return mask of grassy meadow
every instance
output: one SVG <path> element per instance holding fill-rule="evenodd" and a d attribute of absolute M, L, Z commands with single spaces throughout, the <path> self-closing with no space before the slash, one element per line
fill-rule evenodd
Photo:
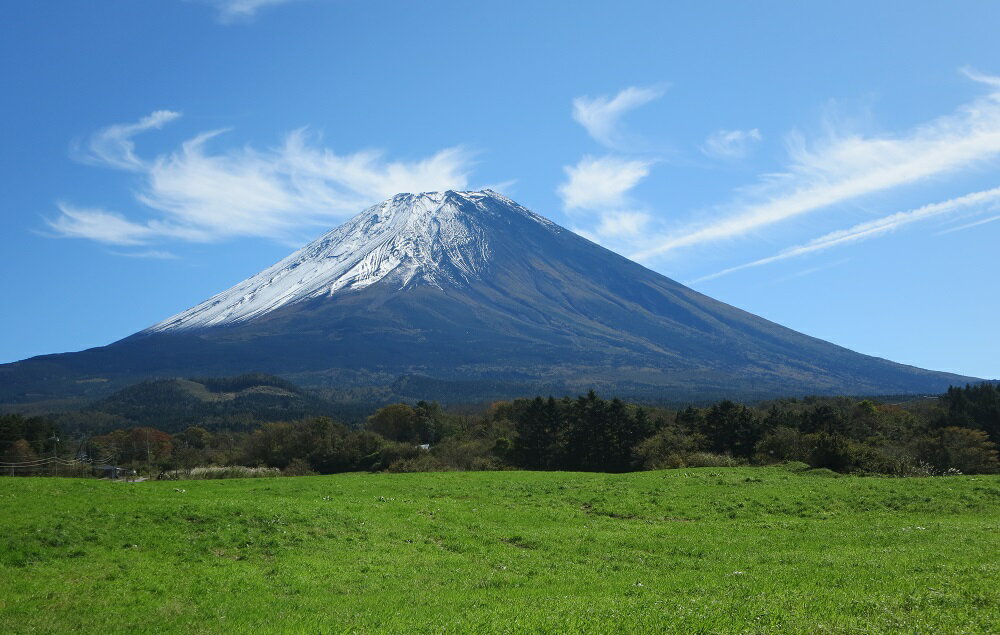
<path fill-rule="evenodd" d="M 129 483 L 49 478 L 0 478 L 0 633 L 269 632 L 336 633 L 369 632 L 637 632 L 964 633 L 995 632 L 1000 621 L 1000 476 L 972 476 L 908 479 L 833 477 L 830 472 L 776 468 L 701 468 L 625 474 L 510 472 L 333 475 L 312 477 Z"/>

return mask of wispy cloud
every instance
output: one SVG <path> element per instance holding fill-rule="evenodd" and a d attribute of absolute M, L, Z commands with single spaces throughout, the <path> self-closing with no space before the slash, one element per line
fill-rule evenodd
<path fill-rule="evenodd" d="M 144 250 L 135 252 L 119 251 L 110 252 L 115 255 L 132 258 L 141 259 L 166 260 L 174 260 L 179 258 L 174 253 L 162 250 Z"/>
<path fill-rule="evenodd" d="M 618 240 L 637 236 L 646 228 L 652 217 L 630 198 L 630 191 L 649 174 L 651 162 L 614 156 L 593 157 L 585 156 L 576 165 L 564 167 L 568 179 L 558 187 L 557 191 L 563 202 L 564 209 L 573 216 L 574 220 L 587 226 L 573 228 L 576 232 L 602 244 L 613 244 Z"/>
<path fill-rule="evenodd" d="M 997 215 L 984 219 L 969 223 L 963 224 L 959 226 L 950 228 L 936 233 L 938 236 L 952 233 L 968 229 L 989 223 L 1000 220 L 1000 215 Z"/>
<path fill-rule="evenodd" d="M 965 168 L 975 167 L 1000 156 L 1000 79 L 965 70 L 966 76 L 992 88 L 990 93 L 962 106 L 954 113 L 937 118 L 902 135 L 873 137 L 856 134 L 831 132 L 828 138 L 817 143 L 808 143 L 802 134 L 789 135 L 787 145 L 791 161 L 783 173 L 762 178 L 760 185 L 748 190 L 744 198 L 725 207 L 718 220 L 673 231 L 661 237 L 654 246 L 636 254 L 637 258 L 648 259 L 675 249 L 748 235 L 767 226 L 868 195 L 920 182 Z"/>
<path fill-rule="evenodd" d="M 804 269 L 776 279 L 772 282 L 778 283 L 796 279 L 810 275 L 836 267 L 845 264 L 851 260 L 850 258 L 843 259 L 817 266 Z"/>
<path fill-rule="evenodd" d="M 135 147 L 132 138 L 138 134 L 153 129 L 158 129 L 181 116 L 179 112 L 167 110 L 158 110 L 134 123 L 112 125 L 97 132 L 90 138 L 88 147 L 77 157 L 86 162 L 104 165 L 125 170 L 140 171 L 146 168 L 146 163 L 135 155 Z"/>
<path fill-rule="evenodd" d="M 58 237 L 69 237 L 84 238 L 111 245 L 140 245 L 145 243 L 154 233 L 150 228 L 140 223 L 133 222 L 116 213 L 94 208 L 80 208 L 60 202 L 58 206 L 60 213 L 58 217 L 45 221 Z"/>
<path fill-rule="evenodd" d="M 927 205 L 913 210 L 900 212 L 874 220 L 858 224 L 850 228 L 829 233 L 801 245 L 786 249 L 775 255 L 725 269 L 692 281 L 694 283 L 702 282 L 717 278 L 739 271 L 768 264 L 873 238 L 893 231 L 905 225 L 977 206 L 992 208 L 1000 203 L 1000 187 L 969 194 L 946 201 Z"/>
<path fill-rule="evenodd" d="M 247 20 L 253 18 L 259 9 L 269 6 L 284 4 L 297 0 L 199 0 L 202 2 L 213 6 L 217 9 L 219 21 L 225 24 L 231 23 L 242 20 Z"/>
<path fill-rule="evenodd" d="M 593 234 L 601 241 L 619 238 L 630 238 L 640 235 L 649 224 L 652 219 L 651 215 L 643 211 L 615 210 L 609 210 L 599 213 L 599 223 L 593 230 Z"/>
<path fill-rule="evenodd" d="M 749 130 L 719 130 L 709 135 L 700 148 L 703 153 L 710 157 L 728 159 L 745 157 L 753 144 L 760 141 L 762 136 L 757 128 Z"/>
<path fill-rule="evenodd" d="M 651 217 L 629 195 L 632 189 L 648 175 L 653 161 L 612 155 L 598 157 L 584 156 L 575 164 L 564 168 L 567 179 L 556 188 L 565 210 L 574 216 L 574 220 L 584 225 L 573 230 L 597 242 L 605 244 L 640 234 L 649 224 Z M 596 141 L 610 148 L 621 151 L 640 145 L 624 131 L 620 119 L 628 112 L 661 97 L 666 89 L 666 84 L 646 87 L 627 87 L 613 96 L 603 95 L 595 97 L 582 96 L 573 100 L 572 116 Z"/>
<path fill-rule="evenodd" d="M 566 166 L 564 170 L 568 179 L 557 188 L 566 210 L 584 209 L 595 210 L 624 205 L 626 194 L 648 175 L 651 162 L 642 160 L 626 159 L 615 156 L 592 157 L 586 155 L 575 166 Z"/>
<path fill-rule="evenodd" d="M 595 97 L 581 96 L 573 100 L 572 116 L 587 132 L 590 136 L 600 143 L 610 148 L 620 150 L 626 149 L 632 141 L 622 127 L 620 121 L 624 114 L 661 97 L 666 90 L 665 84 L 646 87 L 627 87 L 614 96 L 603 95 Z"/>
<path fill-rule="evenodd" d="M 992 76 L 981 72 L 971 67 L 965 67 L 960 70 L 965 76 L 974 81 L 988 85 L 998 89 L 1000 89 L 1000 77 Z"/>
<path fill-rule="evenodd" d="M 109 244 L 136 245 L 167 238 L 190 241 L 210 241 L 239 236 L 257 236 L 287 241 L 301 238 L 303 230 L 328 225 L 396 193 L 466 188 L 473 163 L 471 153 L 462 148 L 447 148 L 425 158 L 411 161 L 389 161 L 377 150 L 340 155 L 322 145 L 320 136 L 303 129 L 290 132 L 280 146 L 260 151 L 249 146 L 215 151 L 211 147 L 225 131 L 209 131 L 191 138 L 174 151 L 145 160 L 137 155 L 131 137 L 179 117 L 179 113 L 160 111 L 133 124 L 114 125 L 94 135 L 86 156 L 87 161 L 141 174 L 142 181 L 136 197 L 152 220 L 137 221 L 111 211 L 61 204 L 59 216 L 46 222 L 58 236 L 85 238 Z"/>

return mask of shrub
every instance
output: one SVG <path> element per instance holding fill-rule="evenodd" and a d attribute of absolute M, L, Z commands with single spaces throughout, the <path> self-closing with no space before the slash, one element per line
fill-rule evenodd
<path fill-rule="evenodd" d="M 779 426 L 764 436 L 756 447 L 756 459 L 762 463 L 785 462 L 792 461 L 805 462 L 811 458 L 811 445 L 805 435 L 793 428 L 785 426 Z"/>
<path fill-rule="evenodd" d="M 467 471 L 476 470 L 476 465 L 480 465 L 485 461 L 493 459 L 493 446 L 486 440 L 466 441 L 460 441 L 456 439 L 447 439 L 430 447 L 430 454 L 440 462 L 451 469 Z"/>
<path fill-rule="evenodd" d="M 412 443 L 391 443 L 381 448 L 379 452 L 378 459 L 373 466 L 372 470 L 385 470 L 394 464 L 417 458 L 428 453 Z"/>
<path fill-rule="evenodd" d="M 800 472 L 802 475 L 815 477 L 834 478 L 838 478 L 842 476 L 842 474 L 827 468 L 813 468 Z"/>
<path fill-rule="evenodd" d="M 821 431 L 818 435 L 807 435 L 814 440 L 810 460 L 811 465 L 818 468 L 826 468 L 840 472 L 845 472 L 855 466 L 855 455 L 851 446 L 847 439 L 838 434 L 832 434 Z"/>
<path fill-rule="evenodd" d="M 308 476 L 318 474 L 313 469 L 312 471 L 310 464 L 301 458 L 295 458 L 282 470 L 282 474 L 286 476 Z"/>
<path fill-rule="evenodd" d="M 801 472 L 810 469 L 810 467 L 807 463 L 800 461 L 788 461 L 783 464 L 784 468 L 790 471 L 795 472 Z"/>
<path fill-rule="evenodd" d="M 926 438 L 919 443 L 921 457 L 942 472 L 950 468 L 966 473 L 992 473 L 1000 470 L 1000 464 L 995 444 L 989 441 L 987 433 L 981 430 L 951 426 L 938 431 L 931 437 Z"/>
<path fill-rule="evenodd" d="M 173 470 L 162 474 L 159 478 L 169 480 L 203 480 L 216 479 L 277 477 L 282 475 L 278 468 L 266 467 L 228 466 L 204 466 L 193 468 L 189 470 Z"/>
<path fill-rule="evenodd" d="M 702 443 L 700 438 L 675 426 L 667 426 L 639 444 L 635 451 L 635 462 L 644 469 L 665 469 L 682 467 L 686 465 L 686 456 L 698 450 Z"/>
<path fill-rule="evenodd" d="M 905 476 L 916 475 L 922 471 L 914 454 L 906 448 L 902 448 L 891 444 L 884 444 L 876 446 L 853 444 L 853 464 L 855 469 L 861 472 L 894 476 Z"/>
<path fill-rule="evenodd" d="M 386 471 L 395 473 L 420 472 L 449 471 L 449 467 L 439 459 L 426 452 L 423 452 L 418 456 L 411 458 L 397 460 L 387 466 Z"/>
<path fill-rule="evenodd" d="M 685 456 L 685 466 L 690 467 L 735 467 L 746 463 L 728 455 L 705 452 L 695 452 Z"/>

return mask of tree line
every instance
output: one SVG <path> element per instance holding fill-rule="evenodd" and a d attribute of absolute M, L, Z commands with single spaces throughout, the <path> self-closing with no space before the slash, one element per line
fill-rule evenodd
<path fill-rule="evenodd" d="M 952 388 L 937 399 L 894 404 L 840 397 L 785 399 L 747 405 L 725 400 L 706 406 L 670 410 L 605 399 L 592 392 L 577 397 L 520 399 L 495 403 L 475 414 L 449 412 L 432 402 L 400 403 L 377 408 L 360 426 L 347 426 L 328 417 L 302 417 L 295 420 L 265 423 L 254 429 L 217 430 L 195 425 L 171 434 L 152 426 L 126 428 L 58 445 L 58 425 L 43 417 L 0 416 L 0 463 L 28 464 L 38 457 L 71 453 L 128 467 L 153 476 L 182 474 L 194 467 L 238 465 L 277 468 L 287 474 L 331 473 L 368 470 L 409 471 L 514 469 L 624 472 L 634 470 L 794 462 L 835 471 L 903 476 L 954 473 L 991 473 L 1000 471 L 997 448 L 1000 437 L 1000 387 L 990 383 Z"/>

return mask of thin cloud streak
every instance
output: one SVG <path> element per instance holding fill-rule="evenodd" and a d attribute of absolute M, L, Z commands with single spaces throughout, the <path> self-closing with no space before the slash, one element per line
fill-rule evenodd
<path fill-rule="evenodd" d="M 145 244 L 153 233 L 151 229 L 141 224 L 130 221 L 119 214 L 96 208 L 80 208 L 64 203 L 57 204 L 61 214 L 56 219 L 46 219 L 47 226 L 55 232 L 55 237 L 67 237 L 84 238 L 110 245 L 132 246 Z"/>
<path fill-rule="evenodd" d="M 608 148 L 620 150 L 629 144 L 627 134 L 621 129 L 620 120 L 626 113 L 661 97 L 666 91 L 665 84 L 646 87 L 631 86 L 622 90 L 613 97 L 602 95 L 595 97 L 583 96 L 573 99 L 572 118 L 583 127 L 591 137 Z"/>
<path fill-rule="evenodd" d="M 703 154 L 715 158 L 730 159 L 741 158 L 747 155 L 752 145 L 762 140 L 762 136 L 757 128 L 749 130 L 718 130 L 709 136 L 700 148 Z"/>
<path fill-rule="evenodd" d="M 848 229 L 835 231 L 810 241 L 806 244 L 786 249 L 775 255 L 725 269 L 691 281 L 692 284 L 715 279 L 736 272 L 815 252 L 862 241 L 893 231 L 900 227 L 911 223 L 954 212 L 976 205 L 994 205 L 1000 201 L 1000 187 L 969 194 L 946 201 L 927 205 L 911 211 L 900 212 L 878 219 L 858 224 Z"/>
<path fill-rule="evenodd" d="M 119 251 L 109 252 L 114 255 L 131 258 L 142 259 L 167 260 L 174 260 L 178 259 L 178 256 L 169 251 L 159 250 L 143 250 L 145 251 L 131 252 L 123 252 Z"/>
<path fill-rule="evenodd" d="M 740 237 L 770 225 L 867 195 L 919 182 L 964 168 L 973 167 L 1000 156 L 1000 79 L 981 75 L 969 76 L 994 89 L 991 93 L 959 108 L 955 113 L 940 117 L 897 137 L 865 137 L 858 135 L 834 135 L 816 149 L 809 147 L 801 135 L 789 135 L 787 146 L 792 161 L 784 173 L 763 179 L 760 185 L 749 191 L 751 202 L 730 205 L 733 211 L 718 221 L 670 233 L 657 240 L 657 244 L 635 254 L 635 258 L 648 259 L 675 249 Z"/>
<path fill-rule="evenodd" d="M 992 86 L 996 88 L 1000 88 L 1000 77 L 991 76 L 987 74 L 982 73 L 975 69 L 970 67 L 965 67 L 960 70 L 965 76 L 974 81 Z"/>
<path fill-rule="evenodd" d="M 776 283 L 785 282 L 837 267 L 848 262 L 850 262 L 851 258 L 845 258 L 840 260 L 839 260 L 814 267 L 804 269 L 782 277 L 778 278 L 773 281 Z"/>
<path fill-rule="evenodd" d="M 1000 215 L 995 216 L 974 222 L 969 223 L 938 232 L 934 235 L 938 236 L 952 233 L 960 231 L 1000 220 Z"/>
<path fill-rule="evenodd" d="M 230 24 L 237 21 L 252 19 L 261 8 L 269 6 L 274 6 L 291 2 L 297 0 L 200 0 L 204 3 L 210 4 L 216 8 L 218 12 L 218 20 L 224 24 Z"/>

